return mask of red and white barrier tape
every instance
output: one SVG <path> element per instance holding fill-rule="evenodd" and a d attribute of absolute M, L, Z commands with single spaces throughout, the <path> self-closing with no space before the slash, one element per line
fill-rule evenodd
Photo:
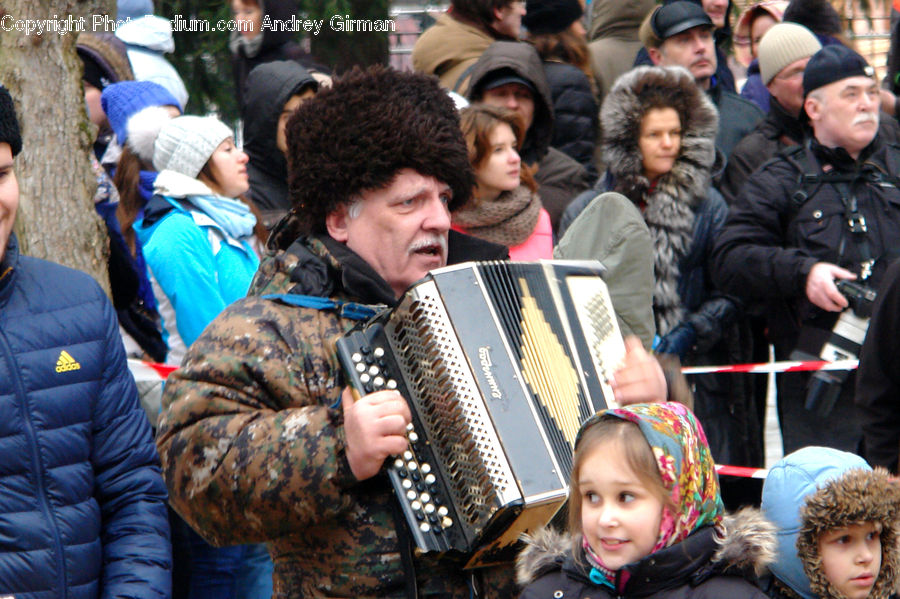
<path fill-rule="evenodd" d="M 685 374 L 697 374 L 725 372 L 749 372 L 760 373 L 822 370 L 848 370 L 857 368 L 857 359 L 832 362 L 819 361 L 807 362 L 799 362 L 793 361 L 723 366 L 690 367 L 682 369 Z M 178 367 L 170 365 L 146 362 L 134 359 L 128 359 L 128 366 L 136 378 L 155 378 L 164 379 Z M 766 469 L 726 465 L 717 465 L 716 470 L 719 475 L 758 479 L 764 479 L 767 473 Z"/>
<path fill-rule="evenodd" d="M 855 370 L 858 365 L 858 360 L 854 359 L 830 361 L 785 361 L 715 366 L 682 367 L 682 374 L 700 374 L 730 372 L 737 373 L 774 373 L 808 371 L 825 370 Z"/>
<path fill-rule="evenodd" d="M 764 479 L 769 471 L 767 469 L 725 465 L 716 465 L 715 467 L 718 474 L 723 475 L 745 478 Z"/>
<path fill-rule="evenodd" d="M 166 379 L 170 373 L 179 367 L 165 364 L 147 362 L 137 359 L 128 359 L 128 367 L 136 379 L 148 380 L 154 378 Z"/>
<path fill-rule="evenodd" d="M 858 366 L 858 360 L 826 361 L 783 361 L 760 363 L 751 363 L 730 365 L 682 367 L 683 374 L 731 373 L 772 373 L 829 370 L 855 370 Z M 133 371 L 150 369 L 158 374 L 161 378 L 165 378 L 179 367 L 163 364 L 146 362 L 134 359 L 129 359 L 129 368 Z"/>

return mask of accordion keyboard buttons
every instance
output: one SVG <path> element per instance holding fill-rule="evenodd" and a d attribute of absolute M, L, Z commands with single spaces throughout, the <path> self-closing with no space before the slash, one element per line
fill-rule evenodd
<path fill-rule="evenodd" d="M 409 445 L 408 449 L 388 462 L 398 496 L 405 505 L 408 521 L 424 535 L 454 536 L 460 533 L 447 530 L 454 524 L 449 507 L 444 505 L 440 492 L 438 473 L 431 463 L 431 450 L 425 436 L 418 431 L 412 422 L 406 426 L 406 434 Z M 386 389 L 397 390 L 400 386 L 394 371 L 396 367 L 389 358 L 385 347 L 379 341 L 367 340 L 357 335 L 357 340 L 370 342 L 359 343 L 351 350 L 343 354 L 344 367 L 359 389 L 367 394 Z"/>

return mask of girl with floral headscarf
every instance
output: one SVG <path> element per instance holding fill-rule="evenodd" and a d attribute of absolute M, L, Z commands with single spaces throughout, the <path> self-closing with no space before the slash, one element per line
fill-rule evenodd
<path fill-rule="evenodd" d="M 522 599 L 605 597 L 655 597 L 764 598 L 764 594 L 749 581 L 771 561 L 775 546 L 773 528 L 755 512 L 742 512 L 729 518 L 725 515 L 714 466 L 704 432 L 690 410 L 680 403 L 642 404 L 599 412 L 583 425 L 577 437 L 569 497 L 569 533 L 564 535 L 545 528 L 526 540 L 527 545 L 517 561 L 518 582 L 525 587 Z"/>

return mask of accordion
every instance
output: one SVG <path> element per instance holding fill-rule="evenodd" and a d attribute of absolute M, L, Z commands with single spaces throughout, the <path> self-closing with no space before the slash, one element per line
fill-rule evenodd
<path fill-rule="evenodd" d="M 397 389 L 408 401 L 412 414 L 406 453 L 387 460 L 387 472 L 419 552 L 458 552 L 471 568 L 508 560 L 520 535 L 549 523 L 567 499 L 575 436 L 584 420 L 613 402 L 607 380 L 624 358 L 624 345 L 602 275 L 603 267 L 596 261 L 469 262 L 439 269 L 409 288 L 395 309 L 383 312 L 337 341 L 338 357 L 353 389 L 361 395 L 384 389 Z"/>

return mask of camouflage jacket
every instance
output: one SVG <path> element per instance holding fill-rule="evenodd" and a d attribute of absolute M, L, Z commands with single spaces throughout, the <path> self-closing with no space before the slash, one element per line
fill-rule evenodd
<path fill-rule="evenodd" d="M 338 402 L 344 381 L 333 347 L 334 341 L 356 323 L 334 311 L 293 306 L 270 296 L 274 294 L 305 294 L 370 304 L 393 303 L 393 295 L 387 284 L 354 253 L 331 239 L 301 238 L 286 248 L 266 256 L 246 298 L 227 308 L 192 345 L 181 368 L 168 378 L 157 442 L 173 507 L 213 545 L 267 542 L 275 564 L 275 597 L 406 597 L 405 580 L 394 516 L 396 499 L 384 474 L 359 483 L 346 462 L 342 412 Z M 468 599 L 470 574 L 448 559 L 417 558 L 415 564 L 420 596 Z M 512 565 L 478 572 L 477 577 L 485 597 L 514 597 Z"/>

